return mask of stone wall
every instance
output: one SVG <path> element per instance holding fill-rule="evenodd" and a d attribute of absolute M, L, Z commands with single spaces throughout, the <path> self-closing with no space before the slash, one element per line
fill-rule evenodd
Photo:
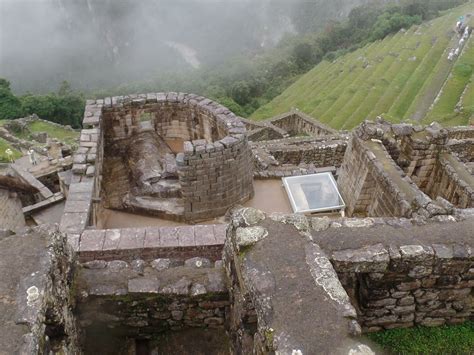
<path fill-rule="evenodd" d="M 354 250 L 346 250 L 334 252 L 331 259 L 342 283 L 348 292 L 360 314 L 358 318 L 365 331 L 377 331 L 383 329 L 410 327 L 417 325 L 434 326 L 446 324 L 460 324 L 473 315 L 474 307 L 472 292 L 474 285 L 474 262 L 471 247 L 460 244 L 417 244 L 414 238 L 413 244 L 387 248 L 382 243 Z"/>
<path fill-rule="evenodd" d="M 287 134 L 282 134 L 278 131 L 274 129 L 271 127 L 259 127 L 259 128 L 248 131 L 248 137 L 249 141 L 264 141 L 278 139 L 284 138 Z"/>
<path fill-rule="evenodd" d="M 203 140 L 190 142 L 186 142 L 184 154 L 178 155 L 177 160 L 179 179 L 181 183 L 184 202 L 184 214 L 185 220 L 192 221 L 204 220 L 223 215 L 230 208 L 236 204 L 245 202 L 254 196 L 253 184 L 252 153 L 245 137 L 241 139 L 229 136 L 213 143 L 207 143 Z"/>
<path fill-rule="evenodd" d="M 348 136 L 329 136 L 325 138 L 305 138 L 297 137 L 261 142 L 252 142 L 251 145 L 255 158 L 255 176 L 262 178 L 270 178 L 297 175 L 303 175 L 318 172 L 317 170 L 323 168 L 336 168 L 341 167 L 348 142 Z"/>
<path fill-rule="evenodd" d="M 20 199 L 17 193 L 4 190 L 0 188 L 0 224 L 2 229 L 7 229 L 14 230 L 21 227 L 25 226 L 25 220 L 22 209 L 22 204 Z"/>
<path fill-rule="evenodd" d="M 474 127 L 470 126 L 457 126 L 459 127 L 455 127 L 447 128 L 448 136 L 449 139 L 455 139 L 459 140 L 466 139 L 473 139 L 474 137 Z"/>
<path fill-rule="evenodd" d="M 462 208 L 467 208 L 474 207 L 474 177 L 467 174 L 461 162 L 459 161 L 453 156 L 449 154 L 442 154 L 437 162 L 436 167 L 429 178 L 430 178 L 427 190 L 428 195 L 433 198 L 442 197 L 457 207 Z"/>
<path fill-rule="evenodd" d="M 433 326 L 462 323 L 474 315 L 474 253 L 472 236 L 474 209 L 458 209 L 450 216 L 438 216 L 423 220 L 391 218 L 368 218 L 364 219 L 346 218 L 331 221 L 327 218 L 311 218 L 312 228 L 318 233 L 312 233 L 314 242 L 329 254 L 329 258 L 358 313 L 358 320 L 367 332 L 418 325 Z"/>
<path fill-rule="evenodd" d="M 408 135 L 402 137 L 400 145 L 401 154 L 399 159 L 406 161 L 404 165 L 404 171 L 419 188 L 425 192 L 435 168 L 436 163 L 444 149 L 447 141 L 447 132 L 442 129 L 432 129 L 428 126 L 425 130 Z"/>
<path fill-rule="evenodd" d="M 366 215 L 375 217 L 380 216 L 410 216 L 412 212 L 411 204 L 407 201 L 407 197 L 393 181 L 387 173 L 385 173 L 385 168 L 372 152 L 365 146 L 363 141 L 354 135 L 348 148 L 340 172 L 338 180 L 338 185 L 342 196 L 346 204 L 346 211 L 349 216 L 356 214 Z M 381 152 L 394 169 L 396 174 L 399 173 L 385 149 L 380 145 Z"/>
<path fill-rule="evenodd" d="M 467 163 L 474 162 L 474 138 L 467 139 L 461 139 L 463 140 L 453 139 L 449 140 L 447 144 L 450 151 L 460 159 L 463 163 Z"/>
<path fill-rule="evenodd" d="M 325 125 L 311 117 L 298 110 L 292 110 L 292 111 L 273 118 L 268 121 L 268 122 L 277 127 L 286 131 L 291 136 L 315 136 L 313 137 L 331 135 L 338 133 L 337 131 Z"/>
<path fill-rule="evenodd" d="M 174 259 L 157 258 L 148 262 L 141 259 L 136 259 L 128 263 L 122 260 L 113 260 L 108 262 L 97 260 L 83 263 L 79 271 L 77 281 L 78 322 L 85 331 L 85 337 L 90 332 L 107 331 L 109 335 L 139 339 L 149 339 L 165 332 L 195 327 L 202 328 L 223 328 L 229 303 L 224 271 L 220 262 L 212 263 L 206 258 L 187 259 L 184 263 Z"/>
<path fill-rule="evenodd" d="M 227 236 L 224 252 L 224 262 L 229 282 L 230 302 L 229 323 L 233 354 L 351 354 L 364 349 L 369 355 L 374 353 L 359 337 L 361 329 L 356 320 L 356 313 L 325 252 L 311 240 L 309 219 L 302 215 L 266 214 L 250 207 L 234 211 L 231 225 L 227 231 Z"/>

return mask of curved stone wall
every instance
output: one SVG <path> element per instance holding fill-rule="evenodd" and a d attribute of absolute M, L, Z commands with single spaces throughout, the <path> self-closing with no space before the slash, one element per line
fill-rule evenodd
<path fill-rule="evenodd" d="M 173 189 L 179 183 L 181 190 L 179 205 L 172 213 L 153 213 L 162 216 L 194 222 L 221 216 L 232 206 L 250 199 L 253 195 L 253 172 L 252 153 L 247 141 L 245 125 L 228 109 L 208 99 L 196 95 L 179 93 L 158 93 L 105 99 L 103 110 L 104 141 L 106 154 L 113 158 L 118 155 L 122 156 L 122 161 L 126 160 L 129 153 L 136 148 L 137 139 L 143 140 L 143 136 L 150 133 L 156 136 L 154 144 L 163 145 L 166 140 L 184 141 L 182 151 L 177 154 L 174 162 L 169 162 L 169 153 L 166 161 L 152 154 L 148 157 L 148 152 L 144 151 L 142 159 L 140 166 L 150 167 L 150 171 L 157 170 L 156 177 L 149 176 L 142 171 L 132 172 L 134 164 L 125 164 L 127 169 L 111 169 L 122 170 L 121 176 L 127 174 L 131 187 L 129 191 L 132 196 L 137 189 L 143 192 L 133 181 L 133 176 L 144 176 L 153 183 L 160 178 L 164 179 L 165 166 L 176 164 L 177 174 Z M 111 208 L 127 209 L 127 202 L 113 197 Z M 134 200 L 130 205 L 143 212 L 147 212 L 147 205 L 153 211 L 152 203 L 142 206 Z M 123 180 L 124 176 L 112 179 L 118 181 Z M 127 195 L 123 190 L 121 196 Z"/>

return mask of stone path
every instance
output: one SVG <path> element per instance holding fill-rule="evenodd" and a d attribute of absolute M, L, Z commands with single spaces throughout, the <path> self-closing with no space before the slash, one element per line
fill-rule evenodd
<path fill-rule="evenodd" d="M 38 211 L 33 213 L 32 217 L 38 225 L 42 224 L 55 223 L 59 224 L 63 213 L 65 205 L 65 200 L 60 202 L 54 203 L 47 207 Z"/>

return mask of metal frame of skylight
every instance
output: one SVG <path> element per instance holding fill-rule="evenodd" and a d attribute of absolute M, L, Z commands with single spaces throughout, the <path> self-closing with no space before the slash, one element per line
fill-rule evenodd
<path fill-rule="evenodd" d="M 340 193 L 335 180 L 331 172 L 325 172 L 323 173 L 311 174 L 307 175 L 303 175 L 287 177 L 282 178 L 283 184 L 287 193 L 288 198 L 289 196 L 290 203 L 294 213 L 311 213 L 332 211 L 337 210 L 341 210 L 345 209 L 346 205 Z M 315 209 L 301 210 L 299 211 L 290 188 L 289 180 L 292 180 L 304 177 L 319 176 L 323 175 L 328 175 L 329 179 L 336 191 L 339 198 L 342 203 L 341 205 L 327 207 Z"/>

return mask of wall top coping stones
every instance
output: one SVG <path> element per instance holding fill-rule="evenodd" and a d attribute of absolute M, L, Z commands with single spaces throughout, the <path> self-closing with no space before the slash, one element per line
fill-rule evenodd
<path fill-rule="evenodd" d="M 169 92 L 167 93 L 153 93 L 134 95 L 112 97 L 101 100 L 87 100 L 83 123 L 84 128 L 93 127 L 99 127 L 103 111 L 132 107 L 138 109 L 146 107 L 146 105 L 175 105 L 179 104 L 184 105 L 190 108 L 197 108 L 204 111 L 215 119 L 217 124 L 223 126 L 226 133 L 225 137 L 215 142 L 208 142 L 205 150 L 202 150 L 200 145 L 194 142 L 186 142 L 184 153 L 185 158 L 200 154 L 222 150 L 222 147 L 229 148 L 244 140 L 246 133 L 245 124 L 233 113 L 225 107 L 209 99 L 198 95 L 183 93 Z M 84 140 L 89 141 L 86 134 Z"/>
<path fill-rule="evenodd" d="M 217 224 L 215 225 L 201 225 L 170 227 L 156 227 L 100 230 L 85 230 L 81 235 L 78 253 L 89 252 L 95 252 L 99 253 L 109 251 L 118 250 L 170 248 L 191 248 L 213 246 L 221 246 L 224 244 L 227 224 Z"/>

